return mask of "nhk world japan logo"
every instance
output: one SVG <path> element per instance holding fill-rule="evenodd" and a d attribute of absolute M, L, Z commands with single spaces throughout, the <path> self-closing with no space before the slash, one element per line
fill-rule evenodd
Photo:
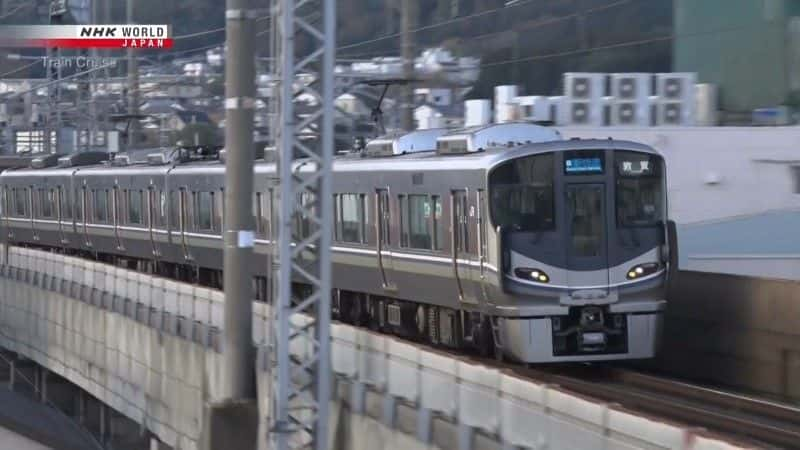
<path fill-rule="evenodd" d="M 126 25 L 22 25 L 0 26 L 0 47 L 25 48 L 75 48 L 138 49 L 168 49 L 173 47 L 170 26 L 166 25 Z"/>

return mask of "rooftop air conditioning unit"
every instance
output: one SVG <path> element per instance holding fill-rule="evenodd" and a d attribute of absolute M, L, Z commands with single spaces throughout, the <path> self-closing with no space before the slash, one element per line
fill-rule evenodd
<path fill-rule="evenodd" d="M 523 96 L 515 98 L 518 105 L 518 109 L 519 115 L 522 120 L 536 122 L 555 122 L 551 116 L 551 104 L 548 97 L 542 96 Z"/>
<path fill-rule="evenodd" d="M 599 99 L 606 95 L 605 90 L 606 74 L 600 73 L 564 73 L 564 94 L 572 100 L 588 101 L 595 99 Z"/>
<path fill-rule="evenodd" d="M 657 94 L 659 98 L 657 108 L 657 124 L 663 126 L 692 126 L 696 124 L 696 116 L 695 112 L 696 104 L 695 86 L 697 76 L 693 73 L 662 73 L 656 75 Z"/>
<path fill-rule="evenodd" d="M 610 124 L 614 126 L 650 126 L 651 118 L 650 97 L 652 93 L 652 75 L 644 73 L 617 73 L 611 75 L 611 89 L 612 95 Z"/>
<path fill-rule="evenodd" d="M 568 124 L 582 126 L 603 126 L 603 98 L 605 94 L 605 85 L 606 75 L 598 73 L 565 73 L 564 78 L 565 95 L 568 103 Z"/>
<path fill-rule="evenodd" d="M 563 96 L 554 96 L 548 98 L 550 113 L 550 120 L 557 125 L 562 126 L 569 124 L 568 103 L 567 98 Z"/>

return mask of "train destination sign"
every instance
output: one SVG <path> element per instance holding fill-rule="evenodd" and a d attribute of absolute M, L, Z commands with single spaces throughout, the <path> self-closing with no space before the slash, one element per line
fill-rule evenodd
<path fill-rule="evenodd" d="M 596 174 L 603 173 L 602 160 L 598 157 L 586 157 L 584 158 L 571 158 L 565 159 L 565 172 L 568 174 Z"/>
<path fill-rule="evenodd" d="M 653 166 L 649 159 L 636 159 L 634 160 L 624 160 L 619 162 L 619 173 L 626 176 L 645 176 L 653 174 Z"/>

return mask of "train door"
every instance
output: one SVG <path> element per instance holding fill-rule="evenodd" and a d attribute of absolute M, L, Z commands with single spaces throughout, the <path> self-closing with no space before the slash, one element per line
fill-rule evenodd
<path fill-rule="evenodd" d="M 152 254 L 156 260 L 160 255 L 156 242 L 155 235 L 156 219 L 158 212 L 159 204 L 157 196 L 157 192 L 154 186 L 150 185 L 147 190 L 146 211 L 147 209 L 146 216 L 148 232 L 148 236 L 150 241 Z"/>
<path fill-rule="evenodd" d="M 475 207 L 471 206 L 467 190 L 457 190 L 451 192 L 451 210 L 452 214 L 451 221 L 452 261 L 460 301 L 477 305 L 477 297 L 475 296 L 472 272 L 474 245 L 470 224 L 475 215 Z"/>
<path fill-rule="evenodd" d="M 64 193 L 64 189 L 60 184 L 57 189 L 55 200 L 56 204 L 56 213 L 58 224 L 59 238 L 62 245 L 67 245 L 69 242 L 65 235 L 64 230 L 64 223 L 67 210 L 66 211 L 67 205 L 65 204 Z"/>
<path fill-rule="evenodd" d="M 477 190 L 476 195 L 476 202 L 477 242 L 478 278 L 476 279 L 477 287 L 477 295 L 480 301 L 488 301 L 487 286 L 487 277 L 488 277 L 486 264 L 488 248 L 487 239 L 487 228 L 486 218 L 488 214 L 487 209 L 485 190 Z"/>
<path fill-rule="evenodd" d="M 36 218 L 40 208 L 37 208 L 37 202 L 34 201 L 35 191 L 35 186 L 31 186 L 27 189 L 28 199 L 28 203 L 30 206 L 29 210 L 30 214 L 30 224 L 32 233 L 32 237 L 34 241 L 39 241 L 40 238 L 35 225 Z"/>
<path fill-rule="evenodd" d="M 10 219 L 9 221 L 11 210 L 10 199 L 10 195 L 8 190 L 4 185 L 1 189 L 2 189 L 2 215 L 4 220 L 5 228 L 4 238 L 4 242 L 8 243 L 11 238 L 12 240 L 13 236 L 10 224 Z"/>
<path fill-rule="evenodd" d="M 567 203 L 567 242 L 568 282 L 570 287 L 574 289 L 594 289 L 606 291 L 609 279 L 608 275 L 607 234 L 607 223 L 605 203 L 605 186 L 601 184 L 569 184 L 566 189 Z"/>
<path fill-rule="evenodd" d="M 189 207 L 188 203 L 189 195 L 186 188 L 181 187 L 178 192 L 178 208 L 180 237 L 180 242 L 183 252 L 184 258 L 189 261 L 193 260 L 189 247 L 187 233 L 189 230 Z"/>
<path fill-rule="evenodd" d="M 120 193 L 120 190 L 118 186 L 114 186 L 112 192 L 112 220 L 116 244 L 116 249 L 119 251 L 125 251 L 125 250 L 120 233 L 120 223 L 123 219 L 123 214 L 125 211 Z"/>
<path fill-rule="evenodd" d="M 387 290 L 395 290 L 396 286 L 392 283 L 393 263 L 393 259 L 390 248 L 391 246 L 391 219 L 390 196 L 388 189 L 378 189 L 376 192 L 376 214 L 377 218 L 376 223 L 377 245 L 378 250 L 377 252 L 378 264 L 381 274 L 383 288 Z"/>
<path fill-rule="evenodd" d="M 90 214 L 89 208 L 88 193 L 85 185 L 80 188 L 79 195 L 80 196 L 79 201 L 81 205 L 81 216 L 82 226 L 84 237 L 84 243 L 87 248 L 92 248 L 93 245 L 90 239 L 88 231 L 88 226 Z"/>

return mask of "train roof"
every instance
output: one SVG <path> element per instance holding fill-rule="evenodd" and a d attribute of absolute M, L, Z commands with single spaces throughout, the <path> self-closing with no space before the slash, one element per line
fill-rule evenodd
<path fill-rule="evenodd" d="M 587 150 L 615 148 L 653 154 L 660 154 L 651 147 L 637 142 L 607 139 L 572 139 L 520 145 L 510 148 L 505 147 L 460 154 L 438 154 L 434 151 L 412 153 L 378 158 L 372 157 L 363 157 L 359 154 L 342 155 L 334 157 L 334 170 L 344 172 L 379 171 L 432 171 L 455 170 L 488 170 L 508 160 L 541 153 L 576 150 Z M 138 163 L 125 166 L 115 166 L 108 164 L 64 168 L 58 167 L 39 169 L 17 169 L 3 172 L 2 177 L 23 177 L 35 175 L 69 176 L 76 172 L 81 175 L 102 175 L 111 170 L 120 175 L 132 175 L 146 173 L 157 174 L 169 171 L 174 174 L 185 174 L 224 171 L 224 164 L 217 160 L 202 160 L 176 164 L 157 166 Z M 270 173 L 276 171 L 276 162 L 256 161 L 256 172 L 261 173 Z M 309 160 L 300 160 L 295 163 L 295 170 L 302 172 L 314 168 Z"/>

